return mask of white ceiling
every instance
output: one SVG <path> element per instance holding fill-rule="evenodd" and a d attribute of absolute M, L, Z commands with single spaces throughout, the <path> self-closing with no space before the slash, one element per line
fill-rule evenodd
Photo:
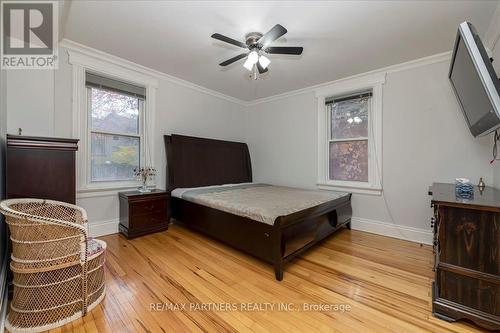
<path fill-rule="evenodd" d="M 337 1 L 250 2 L 206 1 L 72 1 L 68 12 L 63 34 L 66 38 L 245 101 L 266 97 L 450 50 L 453 44 L 458 24 L 466 19 L 472 22 L 480 33 L 484 34 L 498 5 L 498 1 Z M 252 31 L 265 32 L 277 23 L 282 24 L 289 32 L 272 45 L 304 46 L 303 56 L 271 55 L 270 71 L 257 81 L 251 80 L 242 65 L 243 60 L 222 69 L 217 64 L 240 53 L 242 49 L 211 39 L 211 34 L 217 32 L 242 41 L 245 34 Z"/>

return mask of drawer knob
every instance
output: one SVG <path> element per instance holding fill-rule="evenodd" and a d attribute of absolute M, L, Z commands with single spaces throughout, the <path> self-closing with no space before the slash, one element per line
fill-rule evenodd
<path fill-rule="evenodd" d="M 430 224 L 432 229 L 434 229 L 435 225 L 436 225 L 437 219 L 434 215 L 431 219 L 431 224 Z"/>

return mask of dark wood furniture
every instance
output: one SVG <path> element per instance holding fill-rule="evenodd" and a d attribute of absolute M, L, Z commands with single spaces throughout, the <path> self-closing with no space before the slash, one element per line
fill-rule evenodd
<path fill-rule="evenodd" d="M 120 212 L 120 218 L 119 231 L 127 237 L 132 238 L 151 233 L 167 230 L 170 219 L 168 209 L 168 193 L 162 190 L 152 190 L 152 192 L 144 193 L 135 190 L 131 191 L 119 192 Z"/>
<path fill-rule="evenodd" d="M 291 214 L 277 218 L 273 226 L 243 217 L 173 197 L 170 202 L 173 219 L 187 227 L 203 233 L 274 265 L 276 279 L 281 281 L 283 277 L 283 265 L 342 227 L 350 227 L 351 213 L 350 195 Z M 167 159 L 167 192 L 169 193 L 176 188 L 184 188 L 235 183 L 252 182 L 251 162 L 247 145 L 243 143 L 175 135 L 164 136 Z"/>
<path fill-rule="evenodd" d="M 500 329 L 500 191 L 493 188 L 487 187 L 481 192 L 475 187 L 474 197 L 468 201 L 456 197 L 453 184 L 434 183 L 429 189 L 434 209 L 434 215 L 432 223 L 434 232 L 435 280 L 433 284 L 433 314 L 441 319 L 452 321 L 463 319 L 468 319 L 487 329 Z"/>
<path fill-rule="evenodd" d="M 78 139 L 72 139 L 7 135 L 6 172 L 6 198 L 36 198 L 56 200 L 76 204 L 76 180 L 75 153 L 78 148 Z"/>

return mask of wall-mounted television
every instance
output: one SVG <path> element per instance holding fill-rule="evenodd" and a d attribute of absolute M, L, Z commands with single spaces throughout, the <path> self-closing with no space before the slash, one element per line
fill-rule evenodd
<path fill-rule="evenodd" d="M 500 125 L 500 83 L 483 44 L 474 27 L 468 22 L 463 22 L 459 26 L 452 57 L 449 73 L 449 78 L 470 130 L 474 137 L 485 135 L 497 129 Z"/>

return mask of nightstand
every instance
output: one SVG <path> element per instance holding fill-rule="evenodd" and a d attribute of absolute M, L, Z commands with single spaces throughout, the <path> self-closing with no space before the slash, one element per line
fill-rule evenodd
<path fill-rule="evenodd" d="M 119 192 L 120 210 L 120 220 L 119 231 L 128 238 L 131 238 L 144 235 L 151 233 L 167 230 L 170 218 L 168 207 L 168 195 L 166 191 L 156 189 L 146 193 L 142 193 L 136 190 L 132 191 Z"/>

